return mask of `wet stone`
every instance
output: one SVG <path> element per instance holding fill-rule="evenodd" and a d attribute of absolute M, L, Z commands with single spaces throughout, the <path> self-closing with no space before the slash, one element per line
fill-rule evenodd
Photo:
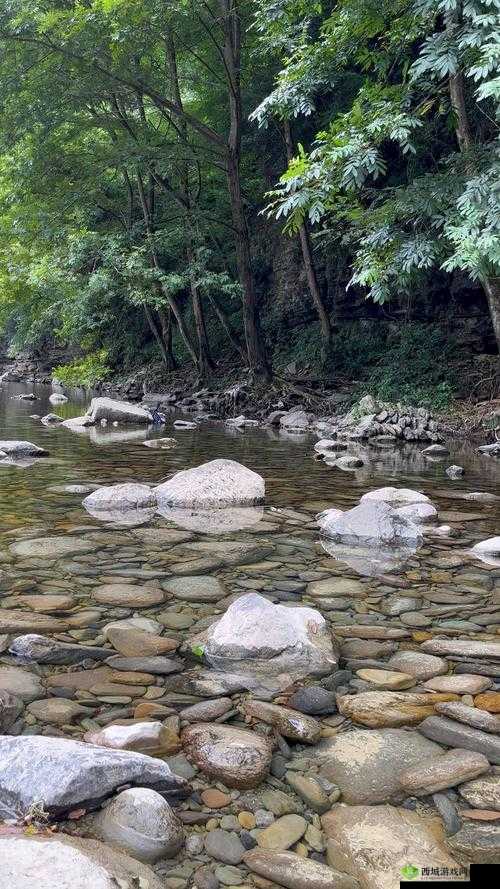
<path fill-rule="evenodd" d="M 209 832 L 205 837 L 205 849 L 208 855 L 218 861 L 231 865 L 237 865 L 242 861 L 245 853 L 245 849 L 237 834 L 219 829 L 216 829 Z"/>

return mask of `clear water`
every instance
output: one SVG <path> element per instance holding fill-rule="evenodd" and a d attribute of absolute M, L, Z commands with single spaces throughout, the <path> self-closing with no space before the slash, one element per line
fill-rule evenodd
<path fill-rule="evenodd" d="M 74 396 L 67 404 L 52 406 L 48 400 L 52 390 L 47 386 L 35 386 L 38 401 L 20 401 L 18 395 L 34 388 L 21 384 L 9 384 L 0 389 L 0 439 L 25 439 L 47 449 L 51 455 L 26 468 L 0 464 L 0 520 L 3 530 L 34 526 L 51 530 L 72 524 L 92 521 L 81 506 L 81 495 L 55 495 L 46 490 L 53 485 L 92 482 L 110 484 L 128 481 L 159 483 L 179 470 L 221 457 L 235 459 L 264 476 L 266 483 L 266 505 L 272 507 L 339 507 L 354 506 L 365 491 L 384 485 L 404 486 L 425 492 L 443 509 L 479 513 L 485 518 L 478 523 L 467 523 L 468 532 L 476 532 L 478 537 L 498 519 L 498 509 L 489 505 L 465 503 L 459 498 L 460 493 L 474 491 L 500 493 L 500 461 L 478 454 L 476 448 L 459 441 L 449 443 L 451 454 L 444 461 L 430 462 L 421 455 L 422 446 L 407 444 L 394 448 L 351 446 L 350 452 L 364 454 L 370 462 L 359 471 L 347 472 L 332 468 L 314 459 L 315 436 L 285 434 L 269 429 L 251 429 L 241 433 L 215 423 L 203 423 L 198 430 L 173 430 L 174 413 L 164 428 L 94 427 L 77 433 L 57 426 L 45 426 L 30 415 L 54 412 L 67 419 L 83 413 L 88 403 L 84 395 Z M 179 445 L 173 450 L 156 450 L 144 447 L 146 438 L 174 436 Z M 445 467 L 456 462 L 465 468 L 464 478 L 452 481 L 444 474 Z"/>

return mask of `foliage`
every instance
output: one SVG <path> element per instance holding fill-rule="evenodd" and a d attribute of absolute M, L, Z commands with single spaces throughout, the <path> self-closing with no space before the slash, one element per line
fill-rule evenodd
<path fill-rule="evenodd" d="M 104 380 L 110 375 L 111 370 L 107 362 L 108 358 L 108 354 L 106 350 L 102 349 L 96 352 L 87 354 L 84 358 L 75 360 L 69 364 L 56 366 L 53 370 L 54 377 L 62 384 L 69 387 L 74 387 L 81 386 L 87 388 L 93 387 L 96 383 Z"/>
<path fill-rule="evenodd" d="M 82 381 L 158 359 L 166 370 L 191 361 L 200 377 L 209 376 L 222 353 L 245 360 L 252 373 L 268 369 L 261 326 L 279 363 L 297 357 L 326 372 L 363 380 L 369 371 L 381 393 L 412 385 L 425 401 L 425 387 L 439 387 L 438 399 L 446 398 L 448 376 L 436 374 L 431 362 L 407 379 L 384 364 L 384 350 L 402 364 L 414 355 L 387 347 L 386 336 L 367 323 L 339 324 L 328 344 L 328 360 L 324 360 L 325 325 L 316 295 L 333 316 L 338 293 L 371 298 L 374 317 L 383 318 L 387 302 L 431 301 L 436 273 L 449 291 L 457 278 L 487 293 L 492 321 L 500 317 L 500 149 L 498 133 L 500 98 L 500 0 L 271 0 L 170 0 L 66 0 L 9 0 L 0 10 L 0 329 L 14 349 L 28 347 L 42 355 L 53 345 L 84 356 L 61 371 Z M 289 302 L 278 298 L 282 228 L 296 240 L 297 251 L 286 279 L 296 288 Z M 422 344 L 441 367 L 447 353 Z M 308 315 L 306 329 L 294 334 L 300 320 L 288 314 Z M 314 251 L 303 251 L 311 231 Z"/>

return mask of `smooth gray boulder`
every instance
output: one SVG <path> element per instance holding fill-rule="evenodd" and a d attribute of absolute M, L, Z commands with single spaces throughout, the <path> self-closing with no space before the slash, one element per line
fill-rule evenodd
<path fill-rule="evenodd" d="M 337 541 L 345 543 L 362 543 L 394 545 L 409 545 L 418 546 L 422 541 L 422 536 L 420 531 L 413 521 L 397 511 L 383 501 L 377 501 L 365 500 L 356 507 L 339 515 L 339 510 L 327 510 L 318 517 L 321 531 L 324 535 Z"/>
<path fill-rule="evenodd" d="M 0 889 L 33 889 L 34 884 L 39 889 L 113 889 L 139 886 L 143 889 L 164 889 L 164 882 L 146 865 L 127 855 L 114 850 L 99 841 L 68 836 L 60 833 L 54 836 L 28 836 L 20 831 L 19 835 L 0 836 Z"/>
<path fill-rule="evenodd" d="M 265 492 L 264 478 L 236 461 L 224 459 L 217 459 L 196 467 L 178 472 L 170 480 L 154 489 L 160 507 L 164 506 L 184 508 L 186 507 L 219 509 L 236 505 L 257 504 L 264 500 Z"/>
<path fill-rule="evenodd" d="M 16 440 L 4 440 L 0 442 L 0 451 L 9 458 L 43 457 L 48 455 L 48 451 L 28 441 Z"/>
<path fill-rule="evenodd" d="M 49 396 L 49 402 L 52 404 L 63 404 L 68 402 L 68 398 L 64 394 L 55 392 Z"/>
<path fill-rule="evenodd" d="M 92 399 L 87 415 L 94 422 L 98 422 L 103 419 L 109 422 L 145 424 L 152 423 L 152 417 L 150 411 L 130 402 L 115 400 L 108 397 L 96 397 Z"/>
<path fill-rule="evenodd" d="M 313 418 L 313 414 L 309 414 L 302 410 L 293 410 L 281 417 L 280 422 L 280 427 L 288 431 L 303 431 L 308 429 Z"/>
<path fill-rule="evenodd" d="M 166 800 L 157 792 L 148 788 L 131 788 L 121 792 L 112 801 L 96 818 L 94 826 L 103 840 L 124 850 L 135 858 L 145 862 L 154 862 L 162 858 L 170 858 L 176 855 L 183 843 L 184 835 L 181 823 Z"/>
<path fill-rule="evenodd" d="M 403 507 L 411 504 L 420 503 L 430 503 L 430 498 L 426 495 L 420 492 L 405 488 L 400 488 L 392 486 L 387 486 L 367 492 L 360 499 L 360 503 L 368 501 L 382 501 L 395 508 Z"/>
<path fill-rule="evenodd" d="M 316 610 L 306 607 L 288 607 L 273 604 L 259 594 L 249 593 L 233 602 L 220 620 L 210 627 L 201 643 L 205 659 L 214 670 L 269 678 L 285 674 L 296 679 L 308 676 L 322 676 L 331 672 L 337 667 L 337 656 L 332 644 L 330 631 L 322 615 Z"/>
<path fill-rule="evenodd" d="M 111 749 L 62 738 L 43 736 L 29 736 L 0 737 L 0 818 L 23 817 L 35 802 L 42 803 L 48 814 L 57 815 L 79 807 L 91 807 L 112 794 L 117 788 L 126 784 L 149 786 L 164 792 L 172 798 L 187 796 L 188 783 L 172 773 L 165 762 L 139 753 Z"/>
<path fill-rule="evenodd" d="M 87 511 L 92 512 L 150 508 L 156 506 L 156 498 L 152 490 L 148 485 L 132 483 L 125 483 L 101 487 L 91 493 L 82 502 Z"/>

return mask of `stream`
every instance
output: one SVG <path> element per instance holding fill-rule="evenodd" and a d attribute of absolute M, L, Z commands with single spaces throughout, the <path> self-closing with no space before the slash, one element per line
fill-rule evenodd
<path fill-rule="evenodd" d="M 421 739 L 414 716 L 392 718 L 392 702 L 382 697 L 376 715 L 336 709 L 335 693 L 360 701 L 367 690 L 409 689 L 408 696 L 430 692 L 422 684 L 463 663 L 463 687 L 443 698 L 496 714 L 500 669 L 493 656 L 453 651 L 455 640 L 496 640 L 500 625 L 500 567 L 470 555 L 471 545 L 499 533 L 500 501 L 467 501 L 468 492 L 500 493 L 500 461 L 479 453 L 473 444 L 449 441 L 449 457 L 430 460 L 421 455 L 425 444 L 349 445 L 349 453 L 362 455 L 366 465 L 355 471 L 342 471 L 314 458 L 316 435 L 283 433 L 273 428 L 250 428 L 242 432 L 209 420 L 194 430 L 173 429 L 174 412 L 163 427 L 98 426 L 79 430 L 41 424 L 40 417 L 52 411 L 67 419 L 83 414 L 90 400 L 79 394 L 62 406 L 49 404 L 50 386 L 35 386 L 36 401 L 18 399 L 33 387 L 7 383 L 0 391 L 0 440 L 29 440 L 50 453 L 23 466 L 0 460 L 0 688 L 24 701 L 5 731 L 7 735 L 98 740 L 106 726 L 160 719 L 164 732 L 153 751 L 147 738 L 131 748 L 163 758 L 175 774 L 190 781 L 194 795 L 176 803 L 187 837 L 183 850 L 163 854 L 155 868 L 168 889 L 241 885 L 251 878 L 243 857 L 271 827 L 279 838 L 265 848 L 295 851 L 302 858 L 324 865 L 329 827 L 326 811 L 292 775 L 315 778 L 330 808 L 339 797 L 351 807 L 381 803 L 389 811 L 397 798 L 376 769 L 395 770 L 389 750 L 383 763 L 369 761 L 369 780 L 360 764 L 354 777 L 346 766 L 324 767 L 328 745 L 363 732 L 363 738 L 394 727 L 404 727 L 406 737 Z M 304 707 L 296 719 L 317 721 L 318 757 L 286 728 L 286 717 L 258 712 L 261 699 L 286 707 L 291 689 L 255 691 L 255 712 L 244 712 L 247 689 L 196 684 L 197 659 L 177 660 L 170 674 L 151 671 L 153 648 L 141 651 L 141 636 L 112 641 L 107 625 L 116 621 L 169 643 L 155 649 L 158 655 L 178 648 L 178 656 L 242 594 L 261 594 L 272 603 L 314 607 L 339 636 L 342 680 L 319 682 L 333 697 L 324 711 Z M 263 476 L 266 486 L 265 506 L 242 520 L 188 516 L 173 522 L 158 514 L 137 526 L 96 519 L 82 507 L 83 494 L 64 490 L 67 485 L 86 489 L 127 482 L 158 485 L 176 472 L 217 458 L 231 458 Z M 324 508 L 352 509 L 366 492 L 385 486 L 405 487 L 426 494 L 439 511 L 439 524 L 450 528 L 442 537 L 431 529 L 420 548 L 393 562 L 321 542 L 315 515 Z M 239 785 L 190 756 L 178 737 L 193 721 L 188 709 L 200 705 L 201 722 L 211 722 L 209 703 L 217 726 L 251 727 L 258 738 L 278 732 L 268 781 Z M 453 813 L 438 808 L 449 846 L 433 850 L 444 868 L 450 851 L 460 863 L 473 861 L 479 833 L 493 828 L 461 815 L 461 808 L 495 809 L 486 792 L 478 804 L 466 802 L 455 790 L 447 793 Z M 48 664 L 8 652 L 25 621 L 26 630 L 81 649 L 80 660 Z M 442 670 L 412 674 L 387 662 L 397 653 L 414 651 L 437 635 L 451 645 Z M 71 833 L 111 840 L 86 811 L 64 827 Z M 487 756 L 498 786 L 500 751 L 491 753 L 473 739 L 469 748 Z M 178 446 L 165 450 L 144 447 L 146 439 L 173 436 Z M 407 679 L 370 679 L 366 672 L 386 669 Z M 452 463 L 464 467 L 464 476 L 452 481 L 444 471 Z M 433 737 L 434 746 L 463 748 L 467 738 L 452 742 Z M 494 703 L 473 704 L 481 690 L 497 696 Z M 257 864 L 257 874 L 278 879 L 271 869 Z M 101 650 L 101 656 L 85 658 L 85 648 Z M 435 814 L 431 790 L 423 803 Z M 194 876 L 209 868 L 212 882 Z M 114 660 L 104 665 L 102 647 Z M 354 863 L 348 873 L 358 877 Z"/>

